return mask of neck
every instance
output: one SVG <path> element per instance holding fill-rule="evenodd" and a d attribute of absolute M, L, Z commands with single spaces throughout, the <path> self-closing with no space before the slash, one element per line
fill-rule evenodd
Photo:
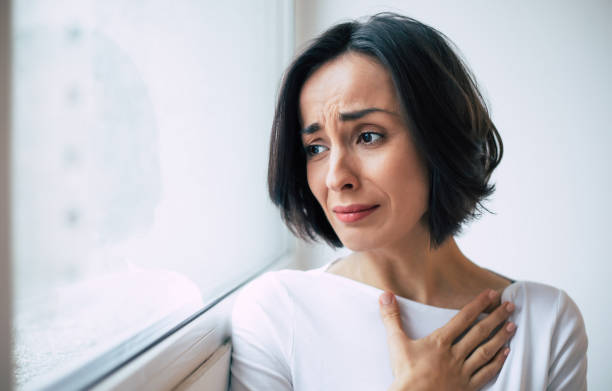
<path fill-rule="evenodd" d="M 430 246 L 428 231 L 424 229 L 417 234 L 409 238 L 382 248 L 356 253 L 356 265 L 360 279 L 364 282 L 382 289 L 391 291 L 395 294 L 422 303 L 444 307 L 455 307 L 461 304 L 455 302 L 463 294 L 472 294 L 469 287 L 476 284 L 469 283 L 483 271 L 467 259 L 460 250 L 452 237 L 448 238 L 438 247 L 433 250 Z"/>

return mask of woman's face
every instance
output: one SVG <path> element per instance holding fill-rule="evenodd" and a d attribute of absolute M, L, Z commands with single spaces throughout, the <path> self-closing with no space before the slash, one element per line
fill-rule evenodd
<path fill-rule="evenodd" d="M 307 79 L 300 94 L 300 111 L 302 122 L 302 140 L 307 154 L 307 178 L 309 186 L 339 238 L 345 246 L 355 251 L 363 251 L 385 247 L 423 233 L 426 228 L 421 220 L 427 210 L 429 185 L 426 170 L 416 150 L 409 130 L 401 113 L 400 105 L 389 74 L 376 60 L 364 55 L 349 52 L 323 65 Z"/>

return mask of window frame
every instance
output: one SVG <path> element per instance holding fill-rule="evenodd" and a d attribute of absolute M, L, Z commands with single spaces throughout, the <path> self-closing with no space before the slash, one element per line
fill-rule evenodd
<path fill-rule="evenodd" d="M 11 218 L 10 213 L 10 142 L 11 109 L 10 100 L 11 93 L 12 35 L 12 17 L 11 0 L 0 1 L 0 389 L 13 390 L 12 380 L 13 376 L 12 353 L 12 283 L 10 235 Z"/>
<path fill-rule="evenodd" d="M 233 288 L 217 299 L 204 311 L 181 328 L 115 371 L 92 388 L 95 391 L 101 391 L 131 389 L 170 389 L 176 386 L 195 370 L 231 337 L 231 313 L 234 301 L 242 288 L 247 284 L 264 273 L 270 271 L 300 267 L 293 246 L 288 252 L 253 276 L 245 280 L 237 287 Z"/>
<path fill-rule="evenodd" d="M 145 338 L 136 338 L 126 341 L 119 346 L 78 368 L 52 376 L 43 376 L 33 383 L 28 384 L 28 388 L 40 390 L 77 389 L 111 390 L 134 389 L 170 389 L 177 385 L 229 339 L 231 332 L 230 318 L 233 302 L 241 288 L 262 274 L 268 271 L 299 267 L 299 257 L 295 256 L 295 239 L 284 254 L 267 265 L 254 274 L 244 279 L 236 286 L 227 288 L 225 292 L 207 302 L 201 310 L 185 319 L 174 327 L 151 342 L 150 335 Z"/>

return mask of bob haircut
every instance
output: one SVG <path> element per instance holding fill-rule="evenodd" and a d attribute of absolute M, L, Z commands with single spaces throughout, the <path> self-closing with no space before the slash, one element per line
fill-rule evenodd
<path fill-rule="evenodd" d="M 471 73 L 451 47 L 450 40 L 437 30 L 411 18 L 392 13 L 380 13 L 369 18 L 364 22 L 352 21 L 335 25 L 316 39 L 295 59 L 286 72 L 280 88 L 271 134 L 268 174 L 268 186 L 271 199 L 280 209 L 283 220 L 295 235 L 306 240 L 315 240 L 320 237 L 333 247 L 343 246 L 309 187 L 306 172 L 306 156 L 300 133 L 299 95 L 305 82 L 321 65 L 347 52 L 360 53 L 374 58 L 390 73 L 404 117 L 429 176 L 429 196 L 426 217 L 430 238 L 430 246 L 435 249 L 450 236 L 459 232 L 463 223 L 479 216 L 484 208 L 481 202 L 494 192 L 494 184 L 488 184 L 491 173 L 500 162 L 503 152 L 503 144 Z"/>

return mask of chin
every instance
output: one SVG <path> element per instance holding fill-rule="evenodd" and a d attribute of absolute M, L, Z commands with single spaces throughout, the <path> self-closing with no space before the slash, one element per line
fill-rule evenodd
<path fill-rule="evenodd" d="M 358 233 L 360 234 L 344 235 L 338 235 L 341 241 L 346 248 L 354 252 L 360 252 L 375 249 L 384 246 L 384 244 L 380 234 L 374 235 L 368 235 L 364 233 Z"/>

